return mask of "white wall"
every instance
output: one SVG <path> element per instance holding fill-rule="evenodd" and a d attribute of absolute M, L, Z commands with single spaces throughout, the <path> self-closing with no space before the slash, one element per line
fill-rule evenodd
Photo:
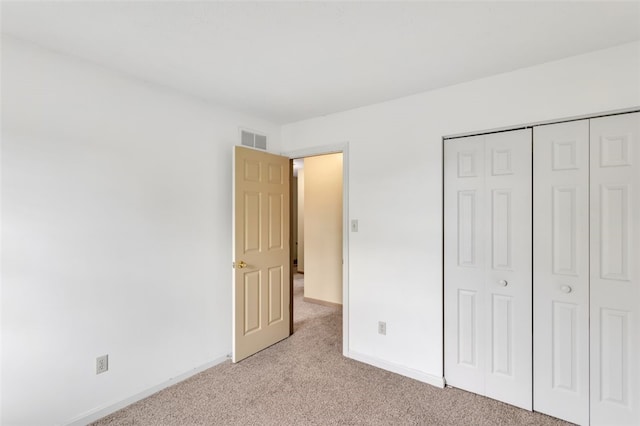
<path fill-rule="evenodd" d="M 338 304 L 342 304 L 342 298 L 343 258 L 342 253 L 343 229 L 343 153 L 326 154 L 304 158 L 304 228 L 305 242 L 304 249 L 306 260 L 304 283 L 304 297 L 316 300 Z"/>
<path fill-rule="evenodd" d="M 640 43 L 636 42 L 617 47 L 371 106 L 283 126 L 282 140 L 284 152 L 349 141 L 349 218 L 359 220 L 359 232 L 349 235 L 349 345 L 347 352 L 357 358 L 434 383 L 443 375 L 442 270 L 442 136 L 571 116 L 640 106 Z M 377 320 L 387 321 L 387 336 L 377 334 Z"/>
<path fill-rule="evenodd" d="M 238 142 L 238 126 L 256 129 L 269 134 L 271 148 L 279 151 L 279 127 L 258 119 L 227 111 L 70 57 L 62 56 L 4 36 L 2 42 L 2 338 L 2 424 L 63 424 L 228 355 L 231 349 L 231 170 L 232 146 Z M 104 354 L 110 355 L 110 372 L 95 375 L 95 357 Z"/>

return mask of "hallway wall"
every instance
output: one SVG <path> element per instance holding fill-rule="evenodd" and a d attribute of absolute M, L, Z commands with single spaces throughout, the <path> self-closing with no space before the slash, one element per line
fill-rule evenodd
<path fill-rule="evenodd" d="M 342 191 L 342 153 L 308 157 L 304 159 L 305 176 L 304 181 L 304 223 L 305 245 L 305 281 L 304 294 L 306 298 L 338 304 L 342 304 L 342 276 L 343 272 L 342 263 L 343 212 Z"/>

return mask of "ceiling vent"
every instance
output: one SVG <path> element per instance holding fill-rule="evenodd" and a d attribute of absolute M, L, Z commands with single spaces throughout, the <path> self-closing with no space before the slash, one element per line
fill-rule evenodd
<path fill-rule="evenodd" d="M 259 149 L 266 150 L 267 148 L 267 136 L 252 132 L 247 130 L 241 129 L 241 143 L 242 145 Z"/>

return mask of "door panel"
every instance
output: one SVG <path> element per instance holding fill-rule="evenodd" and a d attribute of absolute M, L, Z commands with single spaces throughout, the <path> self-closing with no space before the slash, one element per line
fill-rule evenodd
<path fill-rule="evenodd" d="M 493 343 L 485 346 L 486 357 L 493 364 L 486 376 L 486 396 L 530 410 L 532 409 L 532 214 L 532 164 L 531 129 L 519 130 L 485 135 L 485 149 L 488 154 L 486 170 L 490 170 L 485 179 L 485 191 L 492 196 L 492 202 L 486 205 L 485 217 L 491 218 L 484 223 L 491 230 L 490 237 L 485 242 L 484 250 L 492 255 L 492 260 L 487 266 L 485 277 L 485 296 L 484 301 L 488 315 L 484 318 L 488 341 Z"/>
<path fill-rule="evenodd" d="M 600 314 L 601 342 L 602 346 L 600 367 L 602 376 L 601 380 L 600 399 L 607 402 L 628 407 L 629 401 L 629 388 L 628 377 L 629 369 L 627 353 L 629 348 L 629 331 L 628 326 L 629 312 L 610 309 L 602 309 Z"/>
<path fill-rule="evenodd" d="M 243 291 L 239 296 L 241 300 L 244 300 L 244 334 L 245 336 L 260 330 L 261 326 L 261 317 L 260 313 L 261 303 L 261 276 L 260 271 L 252 271 L 244 274 L 244 282 Z"/>
<path fill-rule="evenodd" d="M 600 260 L 601 278 L 625 281 L 629 279 L 628 269 L 629 243 L 629 185 L 623 184 L 601 184 L 601 190 L 599 210 L 600 214 L 600 235 L 601 243 Z"/>
<path fill-rule="evenodd" d="M 251 252 L 260 252 L 261 226 L 260 216 L 261 202 L 261 194 L 257 192 L 248 192 L 248 191 L 243 194 L 244 198 L 244 212 L 242 226 L 243 226 L 244 242 L 241 248 L 243 254 L 247 254 Z"/>
<path fill-rule="evenodd" d="M 491 222 L 492 236 L 491 240 L 492 264 L 494 270 L 511 270 L 512 247 L 511 245 L 512 231 L 512 219 L 511 215 L 512 209 L 512 195 L 511 190 L 492 190 L 492 197 Z"/>
<path fill-rule="evenodd" d="M 491 309 L 492 319 L 491 323 L 492 347 L 490 352 L 491 356 L 492 373 L 509 377 L 513 377 L 513 325 L 513 298 L 506 296 L 493 294 L 493 299 Z"/>
<path fill-rule="evenodd" d="M 534 363 L 534 410 L 578 424 L 588 424 L 589 418 L 589 209 L 589 120 L 535 127 L 534 132 Z"/>
<path fill-rule="evenodd" d="M 477 214 L 476 202 L 477 194 L 476 190 L 458 191 L 458 265 L 470 267 L 477 266 L 476 255 L 476 244 Z"/>
<path fill-rule="evenodd" d="M 457 360 L 458 364 L 465 365 L 472 368 L 478 368 L 477 357 L 478 350 L 477 345 L 477 317 L 476 313 L 477 309 L 477 293 L 473 291 L 463 290 L 458 290 L 458 304 L 457 308 L 458 316 L 458 324 L 459 330 L 457 338 L 458 349 Z"/>
<path fill-rule="evenodd" d="M 268 317 L 269 321 L 268 324 L 271 325 L 278 321 L 282 321 L 284 317 L 283 313 L 284 309 L 284 294 L 285 278 L 283 272 L 283 268 L 280 266 L 269 268 L 269 281 L 268 285 L 269 295 L 269 313 Z"/>
<path fill-rule="evenodd" d="M 591 214 L 590 227 L 591 249 L 591 379 L 592 383 L 591 402 L 591 420 L 593 424 L 640 424 L 640 297 L 640 274 L 638 265 L 640 261 L 640 112 L 600 118 L 591 120 L 590 142 L 591 146 Z"/>
<path fill-rule="evenodd" d="M 290 273 L 289 254 L 289 159 L 264 152 L 235 146 L 234 157 L 234 254 L 235 262 L 233 296 L 233 361 L 236 362 L 289 336 L 290 294 L 288 279 Z"/>
<path fill-rule="evenodd" d="M 284 219 L 284 195 L 280 193 L 276 194 L 268 194 L 269 199 L 268 220 L 268 235 L 269 239 L 268 250 L 283 250 L 284 238 L 284 226 L 285 228 Z"/>
<path fill-rule="evenodd" d="M 447 384 L 507 402 L 531 410 L 531 134 L 529 129 L 498 134 L 475 136 L 450 140 L 445 143 L 445 373 Z"/>
<path fill-rule="evenodd" d="M 552 316 L 551 320 L 552 330 L 552 346 L 551 350 L 552 374 L 552 389 L 559 389 L 570 392 L 575 393 L 577 389 L 577 380 L 578 356 L 584 356 L 577 351 L 578 331 L 576 322 L 578 305 L 553 301 L 552 304 Z"/>
<path fill-rule="evenodd" d="M 577 216 L 578 212 L 577 206 L 578 188 L 575 186 L 552 185 L 551 235 L 551 254 L 552 270 L 554 275 L 564 275 L 575 276 L 577 273 L 577 258 L 578 220 Z M 586 192 L 586 183 L 580 189 L 582 193 L 581 208 L 585 210 L 586 199 L 584 195 Z M 542 229 L 546 228 L 544 224 L 540 224 Z M 584 231 L 584 222 L 581 231 Z M 582 257 L 582 263 L 586 262 Z M 580 238 L 584 238 L 583 234 Z"/>
<path fill-rule="evenodd" d="M 487 255 L 484 251 L 484 241 L 487 234 L 484 216 L 485 209 L 484 174 L 485 165 L 484 144 L 484 135 L 446 141 L 444 145 L 445 153 L 445 304 L 445 375 L 447 384 L 484 395 L 485 354 L 484 347 L 486 337 L 484 323 L 484 274 Z"/>

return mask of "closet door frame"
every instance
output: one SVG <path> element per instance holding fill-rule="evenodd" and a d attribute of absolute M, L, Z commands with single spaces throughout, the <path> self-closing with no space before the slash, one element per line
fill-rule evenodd
<path fill-rule="evenodd" d="M 442 236 L 443 254 L 443 354 L 443 377 L 446 384 L 451 385 L 448 381 L 447 352 L 450 342 L 447 342 L 447 319 L 449 315 L 445 301 L 447 290 L 445 283 L 447 278 L 446 227 L 445 185 L 446 172 L 445 153 L 448 140 L 472 136 L 481 136 L 493 133 L 522 129 L 533 129 L 538 126 L 572 122 L 582 120 L 590 120 L 621 115 L 640 113 L 640 107 L 632 107 L 604 112 L 531 123 L 482 131 L 468 132 L 443 136 L 442 141 L 443 189 L 443 232 Z M 594 369 L 594 357 L 590 355 L 589 414 L 591 422 L 605 421 L 605 415 L 599 415 L 593 406 L 602 400 L 601 394 L 603 390 L 597 391 L 592 377 L 599 369 Z M 636 185 L 633 189 L 633 214 L 637 216 L 632 216 L 633 230 L 633 247 L 636 258 L 640 252 L 640 221 L 637 217 L 640 210 L 640 185 Z M 631 395 L 633 406 L 627 410 L 630 414 L 625 417 L 634 421 L 640 418 L 640 380 L 639 365 L 634 365 L 632 373 L 636 382 L 632 387 L 633 391 Z M 629 350 L 637 357 L 640 353 L 640 313 L 634 313 L 634 319 L 631 323 L 632 327 L 631 331 L 634 344 Z M 594 321 L 603 321 L 598 315 L 598 309 L 593 306 L 590 297 L 590 324 L 589 331 L 590 335 L 594 333 Z M 593 213 L 594 209 L 593 180 L 590 176 L 590 237 L 593 232 Z M 636 169 L 640 167 L 640 138 L 633 147 Z M 640 280 L 640 259 L 634 259 L 634 281 Z M 590 353 L 601 348 L 595 346 L 594 338 L 590 336 Z M 594 250 L 591 248 L 589 263 L 591 270 L 594 260 Z M 640 289 L 634 295 L 638 300 L 631 301 L 637 305 L 640 304 Z M 640 172 L 636 171 L 634 180 L 640 180 Z M 594 271 L 590 270 L 590 287 Z M 593 143 L 590 142 L 590 150 L 594 150 Z M 591 156 L 590 163 L 596 160 Z M 640 284 L 635 282 L 636 287 Z"/>

